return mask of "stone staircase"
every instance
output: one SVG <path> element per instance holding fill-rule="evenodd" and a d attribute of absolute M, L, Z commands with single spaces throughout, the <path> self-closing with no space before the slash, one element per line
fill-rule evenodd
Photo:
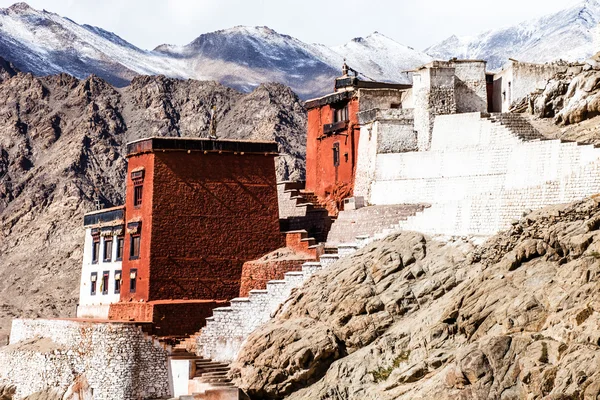
<path fill-rule="evenodd" d="M 286 273 L 283 280 L 273 280 L 268 282 L 266 290 L 252 290 L 248 297 L 231 299 L 229 307 L 214 308 L 212 317 L 207 318 L 207 324 L 198 337 L 197 344 L 198 354 L 206 358 L 221 362 L 229 362 L 235 359 L 240 348 L 247 337 L 257 328 L 269 320 L 273 314 L 290 295 L 293 289 L 300 286 L 315 273 L 329 266 L 339 259 L 353 253 L 361 246 L 356 243 L 337 245 L 338 254 L 323 254 L 319 257 L 319 261 L 304 263 L 301 271 Z"/>
<path fill-rule="evenodd" d="M 429 204 L 402 204 L 398 205 L 388 205 L 368 206 L 353 210 L 345 210 L 340 212 L 329 233 L 327 243 L 330 244 L 355 243 L 358 238 L 380 236 L 379 234 L 386 232 L 391 228 L 395 228 L 400 221 L 404 221 L 429 207 Z"/>
<path fill-rule="evenodd" d="M 543 140 L 548 140 L 538 131 L 533 126 L 526 118 L 519 114 L 513 113 L 492 113 L 488 118 L 491 122 L 499 124 L 504 126 L 520 139 L 524 141 Z"/>
<path fill-rule="evenodd" d="M 314 238 L 317 243 L 321 243 L 326 241 L 328 232 L 331 226 L 332 220 L 327 210 L 318 203 L 317 196 L 312 192 L 304 190 L 304 182 L 294 182 L 286 181 L 278 183 L 278 198 L 280 214 L 280 230 L 283 232 L 295 231 L 303 229 L 307 231 L 309 236 Z"/>

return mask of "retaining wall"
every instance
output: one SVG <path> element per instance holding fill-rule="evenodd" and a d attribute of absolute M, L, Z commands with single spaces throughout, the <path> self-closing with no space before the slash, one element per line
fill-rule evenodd
<path fill-rule="evenodd" d="M 138 325 L 125 323 L 93 322 L 78 320 L 17 319 L 13 321 L 9 345 L 0 350 L 0 379 L 17 386 L 17 396 L 24 396 L 52 387 L 66 389 L 80 375 L 84 375 L 93 391 L 94 400 L 133 400 L 171 396 L 168 367 L 167 351 L 145 334 Z"/>

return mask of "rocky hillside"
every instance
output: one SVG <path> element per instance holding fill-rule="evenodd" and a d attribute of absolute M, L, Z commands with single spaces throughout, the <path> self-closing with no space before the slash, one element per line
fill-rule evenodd
<path fill-rule="evenodd" d="M 125 142 L 148 136 L 200 136 L 207 135 L 211 105 L 216 105 L 219 123 L 219 137 L 265 140 L 276 140 L 285 156 L 280 157 L 278 171 L 279 179 L 299 179 L 303 177 L 306 119 L 306 111 L 290 88 L 277 84 L 262 85 L 249 94 L 243 94 L 214 82 L 182 81 L 159 76 L 134 78 L 131 85 L 118 90 L 94 75 L 83 81 L 64 74 L 38 78 L 30 74 L 17 73 L 8 63 L 0 62 L 0 193 L 0 336 L 7 335 L 11 317 L 74 316 L 77 301 L 83 238 L 82 217 L 84 212 L 92 210 L 96 197 L 106 206 L 123 203 L 125 167 Z"/>
<path fill-rule="evenodd" d="M 478 247 L 464 241 L 442 241 L 411 232 L 399 233 L 372 244 L 314 276 L 291 296 L 272 321 L 251 335 L 234 366 L 233 372 L 239 384 L 255 399 L 412 399 L 597 399 L 600 395 L 600 291 L 600 204 L 596 198 L 577 203 L 547 208 L 531 213 Z"/>

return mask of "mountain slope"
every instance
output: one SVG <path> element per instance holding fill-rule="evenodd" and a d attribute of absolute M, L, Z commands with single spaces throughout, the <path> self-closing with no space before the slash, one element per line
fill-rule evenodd
<path fill-rule="evenodd" d="M 156 76 L 136 77 L 129 86 L 118 90 L 97 77 L 80 80 L 65 74 L 37 78 L 30 74 L 19 73 L 0 82 L 0 339 L 0 346 L 8 332 L 11 317 L 34 317 L 73 316 L 78 297 L 83 235 L 82 217 L 84 212 L 92 211 L 96 197 L 106 206 L 123 203 L 126 168 L 125 142 L 148 136 L 207 136 L 211 106 L 216 105 L 220 137 L 278 141 L 283 156 L 278 159 L 278 179 L 303 179 L 306 120 L 306 112 L 298 98 L 290 89 L 279 84 L 264 84 L 247 95 L 213 82 L 185 81 Z M 0 76 L 12 75 L 0 64 Z"/>
<path fill-rule="evenodd" d="M 512 27 L 488 31 L 473 37 L 461 37 L 453 36 L 425 50 L 427 54 L 440 59 L 448 59 L 454 57 L 488 60 L 488 69 L 498 69 L 510 58 L 531 62 L 545 62 L 563 59 L 572 61 L 585 59 L 596 53 L 600 42 L 600 2 L 596 0 L 586 0 L 581 4 L 541 18 L 528 21 Z"/>
<path fill-rule="evenodd" d="M 402 45 L 376 32 L 365 38 L 358 38 L 345 45 L 332 48 L 316 44 L 307 44 L 289 36 L 278 33 L 266 27 L 239 27 L 204 34 L 185 46 L 162 45 L 151 51 L 139 49 L 118 36 L 97 27 L 79 24 L 51 12 L 35 10 L 24 3 L 18 3 L 6 9 L 0 9 L 0 56 L 11 62 L 19 69 L 40 76 L 64 72 L 82 79 L 94 74 L 119 87 L 125 86 L 137 75 L 161 75 L 184 79 L 214 80 L 238 90 L 249 92 L 262 83 L 276 82 L 288 85 L 303 98 L 319 96 L 331 89 L 333 79 L 339 75 L 343 59 L 347 58 L 350 65 L 372 78 L 389 81 L 406 81 L 399 71 L 413 68 L 430 60 L 429 56 Z"/>

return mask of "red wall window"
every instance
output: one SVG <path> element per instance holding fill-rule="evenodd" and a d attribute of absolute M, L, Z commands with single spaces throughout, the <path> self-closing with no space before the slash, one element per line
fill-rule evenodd
<path fill-rule="evenodd" d="M 137 282 L 137 269 L 131 269 L 130 272 L 130 288 L 129 292 L 131 293 L 135 293 L 136 292 Z"/>
<path fill-rule="evenodd" d="M 122 260 L 123 256 L 124 242 L 124 237 L 118 237 L 117 240 L 117 247 L 116 260 L 118 261 Z"/>
<path fill-rule="evenodd" d="M 136 207 L 140 207 L 142 203 L 143 185 L 135 185 L 134 188 L 134 206 Z"/>
<path fill-rule="evenodd" d="M 135 259 L 139 259 L 140 253 L 141 235 L 139 234 L 134 234 L 136 235 L 131 235 L 131 238 L 130 243 L 131 241 L 130 250 L 130 256 L 129 258 L 133 260 Z"/>

